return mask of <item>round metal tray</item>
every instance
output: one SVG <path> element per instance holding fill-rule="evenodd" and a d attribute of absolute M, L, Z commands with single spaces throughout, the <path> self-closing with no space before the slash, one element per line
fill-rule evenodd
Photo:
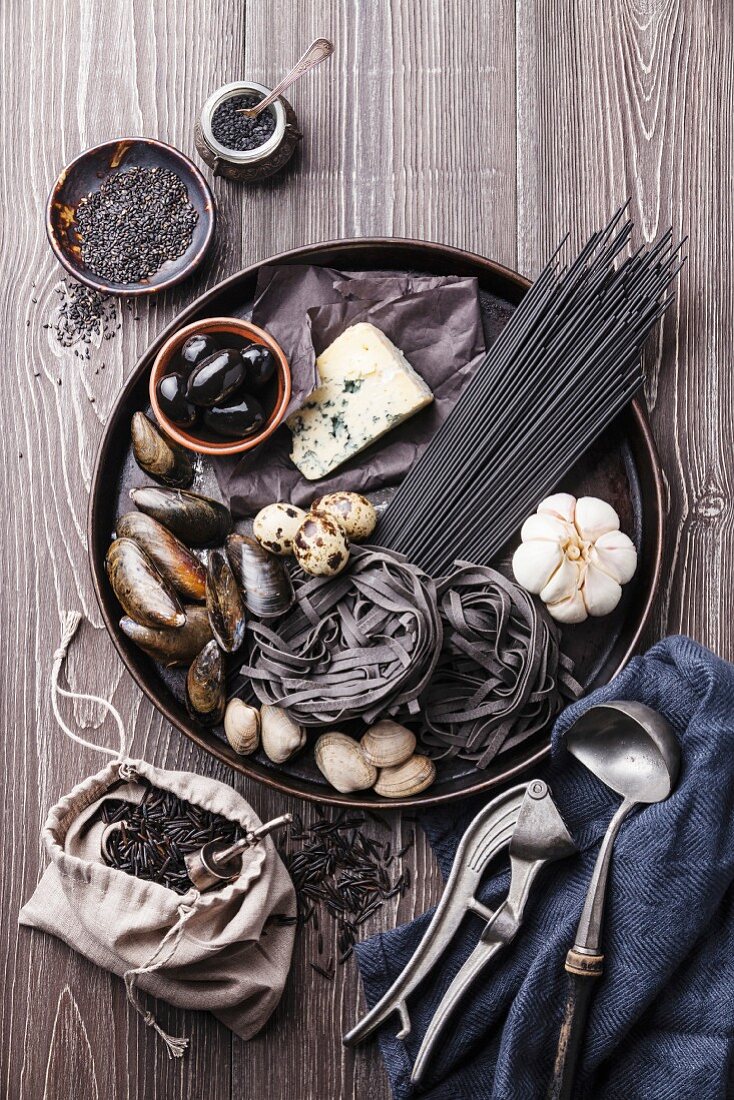
<path fill-rule="evenodd" d="M 183 703 L 183 670 L 162 670 L 119 631 L 120 609 L 106 578 L 103 559 L 118 515 L 129 510 L 128 488 L 151 481 L 136 466 L 130 452 L 129 422 L 134 411 L 148 408 L 147 380 L 150 367 L 161 344 L 182 325 L 211 316 L 246 315 L 251 304 L 259 268 L 267 264 L 317 264 L 352 271 L 381 270 L 469 276 L 478 278 L 485 330 L 490 338 L 503 327 L 530 284 L 514 272 L 480 256 L 441 245 L 404 239 L 353 239 L 308 246 L 280 254 L 237 273 L 199 297 L 176 318 L 143 355 L 122 390 L 106 426 L 95 464 L 88 513 L 88 546 L 93 583 L 103 618 L 122 660 L 141 689 L 168 720 L 194 742 L 238 771 L 286 793 L 317 801 L 373 809 L 437 804 L 495 788 L 538 764 L 549 753 L 549 731 L 498 757 L 483 773 L 464 763 L 440 768 L 437 780 L 426 792 L 409 800 L 385 800 L 368 791 L 345 797 L 327 786 L 308 751 L 277 767 L 261 754 L 247 758 L 235 755 L 221 731 L 202 728 L 190 718 Z M 649 616 L 660 574 L 663 526 L 663 480 L 645 409 L 636 400 L 565 479 L 562 487 L 577 494 L 590 493 L 608 499 L 620 513 L 623 529 L 633 534 L 639 550 L 639 568 L 616 611 L 601 623 L 597 619 L 564 630 L 563 647 L 576 662 L 576 676 L 588 691 L 612 678 L 633 654 Z M 207 484 L 193 486 L 207 493 Z"/>

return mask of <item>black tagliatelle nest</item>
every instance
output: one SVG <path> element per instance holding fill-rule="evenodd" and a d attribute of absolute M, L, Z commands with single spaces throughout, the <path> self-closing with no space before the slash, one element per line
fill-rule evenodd
<path fill-rule="evenodd" d="M 523 589 L 493 569 L 459 562 L 451 575 L 438 583 L 438 598 L 443 627 L 443 646 L 439 663 L 421 700 L 424 745 L 433 757 L 464 758 L 484 769 L 498 752 L 508 750 L 538 732 L 546 729 L 564 705 L 580 696 L 582 689 L 572 676 L 572 662 L 561 652 L 558 632 L 545 611 Z"/>
<path fill-rule="evenodd" d="M 336 578 L 315 578 L 297 574 L 293 577 L 297 600 L 296 608 L 276 623 L 250 622 L 252 641 L 248 663 L 241 669 L 261 703 L 282 706 L 302 725 L 330 725 L 359 717 L 367 722 L 399 712 L 416 716 L 419 709 L 418 698 L 425 692 L 440 655 L 442 644 L 442 627 L 437 605 L 435 582 L 419 568 L 408 563 L 402 555 L 378 548 L 354 547 L 348 568 Z"/>

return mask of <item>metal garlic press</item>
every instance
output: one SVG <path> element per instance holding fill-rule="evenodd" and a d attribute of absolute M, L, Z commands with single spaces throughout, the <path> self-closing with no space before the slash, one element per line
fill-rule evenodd
<path fill-rule="evenodd" d="M 415 1084 L 420 1080 L 441 1033 L 459 1001 L 494 955 L 513 940 L 519 929 L 530 890 L 538 874 L 546 864 L 573 854 L 577 849 L 563 822 L 546 783 L 537 779 L 513 788 L 497 797 L 481 810 L 468 827 L 460 843 L 444 893 L 422 940 L 403 972 L 378 1003 L 343 1039 L 344 1045 L 351 1046 L 363 1041 L 396 1011 L 400 1017 L 401 1027 L 397 1037 L 404 1038 L 412 1031 L 406 1000 L 433 968 L 449 944 L 467 911 L 475 912 L 486 921 L 477 944 L 448 987 L 429 1024 L 416 1059 L 411 1078 Z M 508 896 L 494 912 L 476 898 L 483 873 L 496 856 L 507 847 L 509 851 L 511 876 Z"/>

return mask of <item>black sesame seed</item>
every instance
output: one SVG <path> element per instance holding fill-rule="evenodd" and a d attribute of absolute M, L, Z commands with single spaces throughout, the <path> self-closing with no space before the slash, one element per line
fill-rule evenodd
<path fill-rule="evenodd" d="M 221 103 L 216 109 L 212 117 L 212 132 L 216 140 L 223 146 L 238 151 L 248 151 L 256 148 L 268 141 L 275 131 L 276 121 L 274 113 L 268 108 L 252 120 L 240 112 L 243 108 L 252 108 L 261 100 L 261 95 L 244 94 L 234 96 Z"/>
<path fill-rule="evenodd" d="M 79 201 L 75 214 L 76 227 L 81 240 L 82 259 L 87 268 L 102 279 L 121 284 L 137 283 L 155 274 L 166 261 L 178 258 L 190 247 L 198 215 L 188 199 L 187 188 L 178 175 L 169 169 L 156 167 L 152 168 L 134 168 L 108 176 L 98 191 L 90 193 Z"/>

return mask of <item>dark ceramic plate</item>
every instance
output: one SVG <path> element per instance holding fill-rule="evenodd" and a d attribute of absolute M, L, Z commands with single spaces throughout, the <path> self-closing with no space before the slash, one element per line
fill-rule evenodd
<path fill-rule="evenodd" d="M 200 265 L 213 238 L 215 223 L 215 208 L 213 196 L 201 172 L 184 154 L 170 145 L 148 138 L 124 138 L 107 142 L 83 152 L 61 172 L 51 191 L 47 205 L 46 224 L 48 238 L 57 259 L 75 278 L 97 291 L 125 296 L 152 294 L 183 281 Z M 150 168 L 163 167 L 174 171 L 186 185 L 190 202 L 199 215 L 189 247 L 179 258 L 166 261 L 155 274 L 140 282 L 123 284 L 107 282 L 90 271 L 82 261 L 79 240 L 75 229 L 74 214 L 79 201 L 86 195 L 97 190 L 110 174 L 128 170 L 134 167 Z"/>
<path fill-rule="evenodd" d="M 246 315 L 250 308 L 260 263 L 238 273 L 200 297 L 179 316 L 146 352 L 128 380 L 108 421 L 96 461 L 88 518 L 88 546 L 95 590 L 105 622 L 124 663 L 143 691 L 173 725 L 202 747 L 237 770 L 282 791 L 321 802 L 376 808 L 436 804 L 491 789 L 537 765 L 549 753 L 549 733 L 537 736 L 498 758 L 483 773 L 464 763 L 440 766 L 436 783 L 424 793 L 409 801 L 385 800 L 369 792 L 344 797 L 326 785 L 308 751 L 279 767 L 260 754 L 250 758 L 238 757 L 225 741 L 222 729 L 207 730 L 191 720 L 182 702 L 185 674 L 182 670 L 163 670 L 144 655 L 119 630 L 120 609 L 107 581 L 103 561 L 117 517 L 130 508 L 128 489 L 151 481 L 135 465 L 130 453 L 129 426 L 133 411 L 148 408 L 147 376 L 160 345 L 174 331 L 185 324 L 211 316 Z M 648 618 L 659 578 L 663 526 L 662 477 L 645 410 L 635 401 L 559 487 L 579 495 L 592 494 L 608 499 L 620 514 L 623 529 L 633 536 L 639 549 L 639 568 L 617 609 L 601 623 L 597 620 L 564 630 L 564 647 L 576 663 L 576 676 L 588 690 L 608 681 L 632 655 Z M 484 325 L 488 341 L 499 333 L 530 284 L 517 274 L 479 256 L 435 244 L 396 239 L 364 239 L 308 246 L 262 262 L 269 264 L 318 264 L 352 271 L 385 270 L 473 276 L 479 280 Z M 216 485 L 210 469 L 193 487 L 206 492 Z"/>

